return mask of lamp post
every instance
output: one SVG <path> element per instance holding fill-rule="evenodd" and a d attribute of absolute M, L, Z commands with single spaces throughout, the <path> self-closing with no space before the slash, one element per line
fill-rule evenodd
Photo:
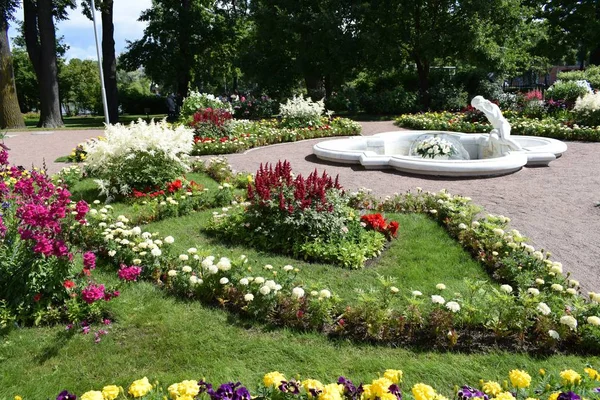
<path fill-rule="evenodd" d="M 94 34 L 97 53 L 101 85 L 101 91 L 105 120 L 105 124 L 109 125 L 108 105 L 107 104 L 106 94 L 101 56 L 99 47 L 97 31 L 95 13 L 95 5 L 94 0 L 90 0 L 91 6 L 91 12 L 94 29 Z"/>

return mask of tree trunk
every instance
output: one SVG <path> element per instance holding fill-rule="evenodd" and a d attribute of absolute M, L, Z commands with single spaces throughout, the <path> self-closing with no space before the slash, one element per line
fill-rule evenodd
<path fill-rule="evenodd" d="M 38 127 L 52 128 L 64 126 L 62 119 L 57 75 L 56 38 L 52 12 L 53 8 L 52 0 L 38 0 L 37 5 L 31 0 L 24 0 L 25 30 L 27 49 L 39 82 L 40 94 L 40 119 L 38 123 Z"/>
<path fill-rule="evenodd" d="M 14 76 L 11 52 L 10 51 L 8 35 L 8 23 L 0 15 L 0 129 L 11 128 L 25 128 L 24 120 L 19 107 Z"/>
<path fill-rule="evenodd" d="M 193 64 L 194 57 L 190 50 L 190 38 L 191 34 L 189 17 L 190 19 L 191 1 L 189 0 L 181 0 L 182 10 L 183 14 L 180 27 L 178 41 L 180 49 L 180 61 L 175 65 L 178 72 L 177 81 L 177 92 L 179 99 L 182 99 L 188 96 L 188 89 L 191 78 L 191 74 L 190 69 Z"/>
<path fill-rule="evenodd" d="M 108 106 L 109 122 L 115 125 L 118 121 L 118 100 L 117 77 L 117 70 L 115 50 L 113 14 L 113 0 L 104 0 L 102 4 L 102 42 L 103 70 L 105 87 Z"/>
<path fill-rule="evenodd" d="M 419 82 L 419 91 L 422 105 L 426 111 L 430 106 L 431 100 L 429 90 L 430 87 L 429 82 L 429 63 L 420 59 L 421 58 L 416 57 L 415 61 L 416 61 L 417 70 Z"/>

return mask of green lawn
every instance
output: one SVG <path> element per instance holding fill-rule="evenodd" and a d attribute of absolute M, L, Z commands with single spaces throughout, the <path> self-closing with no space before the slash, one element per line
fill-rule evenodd
<path fill-rule="evenodd" d="M 600 357 L 566 356 L 557 355 L 545 357 L 494 351 L 484 354 L 466 354 L 386 347 L 332 340 L 318 334 L 295 332 L 240 320 L 232 314 L 194 302 L 176 300 L 151 283 L 135 283 L 123 288 L 121 297 L 110 303 L 115 321 L 101 342 L 95 345 L 93 334 L 67 335 L 64 326 L 14 329 L 0 339 L 0 399 L 21 395 L 25 399 L 53 398 L 64 388 L 78 393 L 110 384 L 126 386 L 134 380 L 144 376 L 167 385 L 181 380 L 206 378 L 213 383 L 239 380 L 255 390 L 265 372 L 279 370 L 289 377 L 316 378 L 328 382 L 344 375 L 358 382 L 369 381 L 389 367 L 404 370 L 404 388 L 407 392 L 414 383 L 426 382 L 448 396 L 453 396 L 454 385 L 477 385 L 480 378 L 506 380 L 509 369 L 524 368 L 534 375 L 540 367 L 554 372 L 571 367 L 580 371 L 587 364 L 600 365 Z M 367 289 L 376 284 L 377 274 L 395 277 L 401 290 L 417 289 L 426 294 L 433 294 L 435 284 L 442 282 L 448 286 L 449 293 L 462 290 L 462 277 L 486 279 L 485 273 L 440 226 L 423 215 L 386 215 L 401 221 L 400 237 L 376 264 L 361 270 L 351 271 L 324 264 L 311 264 L 285 257 L 257 252 L 249 248 L 225 246 L 201 231 L 212 210 L 146 225 L 147 229 L 175 236 L 177 249 L 182 251 L 192 246 L 224 256 L 248 255 L 254 277 L 266 263 L 279 267 L 289 263 L 301 269 L 298 279 L 307 286 L 328 287 L 348 303 L 356 300 L 355 288 Z M 96 194 L 88 180 L 73 188 L 75 194 L 93 200 Z M 98 281 L 116 283 L 115 273 L 107 270 L 99 272 Z M 115 204 L 115 211 L 127 215 L 135 210 L 131 205 Z M 208 186 L 216 184 L 200 174 L 189 176 Z"/>
<path fill-rule="evenodd" d="M 104 126 L 105 120 L 103 116 L 78 116 L 76 117 L 63 117 L 63 119 L 65 126 L 61 128 L 53 128 L 53 130 L 71 130 L 94 129 L 102 129 Z M 164 114 L 156 114 L 152 115 L 123 115 L 119 117 L 119 122 L 123 124 L 128 124 L 141 118 L 148 121 L 154 119 L 158 120 L 167 116 Z M 25 123 L 28 130 L 47 130 L 47 128 L 37 128 L 38 118 L 26 118 Z"/>

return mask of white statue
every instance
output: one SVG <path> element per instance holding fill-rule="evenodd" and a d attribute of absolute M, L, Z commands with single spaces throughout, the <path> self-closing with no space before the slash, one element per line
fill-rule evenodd
<path fill-rule="evenodd" d="M 498 157 L 511 150 L 522 150 L 520 145 L 510 138 L 511 127 L 508 121 L 503 116 L 501 111 L 497 105 L 480 96 L 476 96 L 471 100 L 471 105 L 485 114 L 488 120 L 494 128 L 489 135 L 483 153 L 483 158 Z"/>

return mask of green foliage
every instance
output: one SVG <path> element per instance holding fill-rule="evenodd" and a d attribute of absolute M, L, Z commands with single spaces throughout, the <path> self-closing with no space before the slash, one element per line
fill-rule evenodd
<path fill-rule="evenodd" d="M 546 92 L 546 97 L 555 100 L 562 100 L 567 102 L 570 104 L 574 104 L 578 97 L 582 96 L 588 92 L 586 88 L 578 84 L 574 81 L 556 81 Z"/>
<path fill-rule="evenodd" d="M 63 65 L 60 71 L 59 78 L 61 85 L 61 90 L 62 102 L 66 109 L 67 115 L 71 116 L 80 114 L 85 111 L 91 112 L 95 114 L 102 113 L 101 88 L 97 61 L 87 60 L 82 60 L 75 58 Z"/>
<path fill-rule="evenodd" d="M 573 81 L 586 80 L 591 83 L 592 88 L 596 89 L 600 89 L 600 66 L 596 65 L 589 65 L 585 70 L 575 71 L 559 72 L 557 78 L 562 81 Z"/>
<path fill-rule="evenodd" d="M 17 90 L 17 96 L 19 101 L 19 105 L 22 112 L 26 113 L 34 109 L 39 109 L 39 89 L 36 75 L 26 50 L 21 47 L 13 47 L 12 50 L 15 79 Z"/>
<path fill-rule="evenodd" d="M 195 113 L 201 110 L 209 108 L 214 109 L 221 109 L 229 111 L 231 110 L 231 105 L 210 94 L 197 92 L 192 91 L 183 101 L 180 112 L 180 117 L 181 121 L 188 122 L 190 121 Z"/>

